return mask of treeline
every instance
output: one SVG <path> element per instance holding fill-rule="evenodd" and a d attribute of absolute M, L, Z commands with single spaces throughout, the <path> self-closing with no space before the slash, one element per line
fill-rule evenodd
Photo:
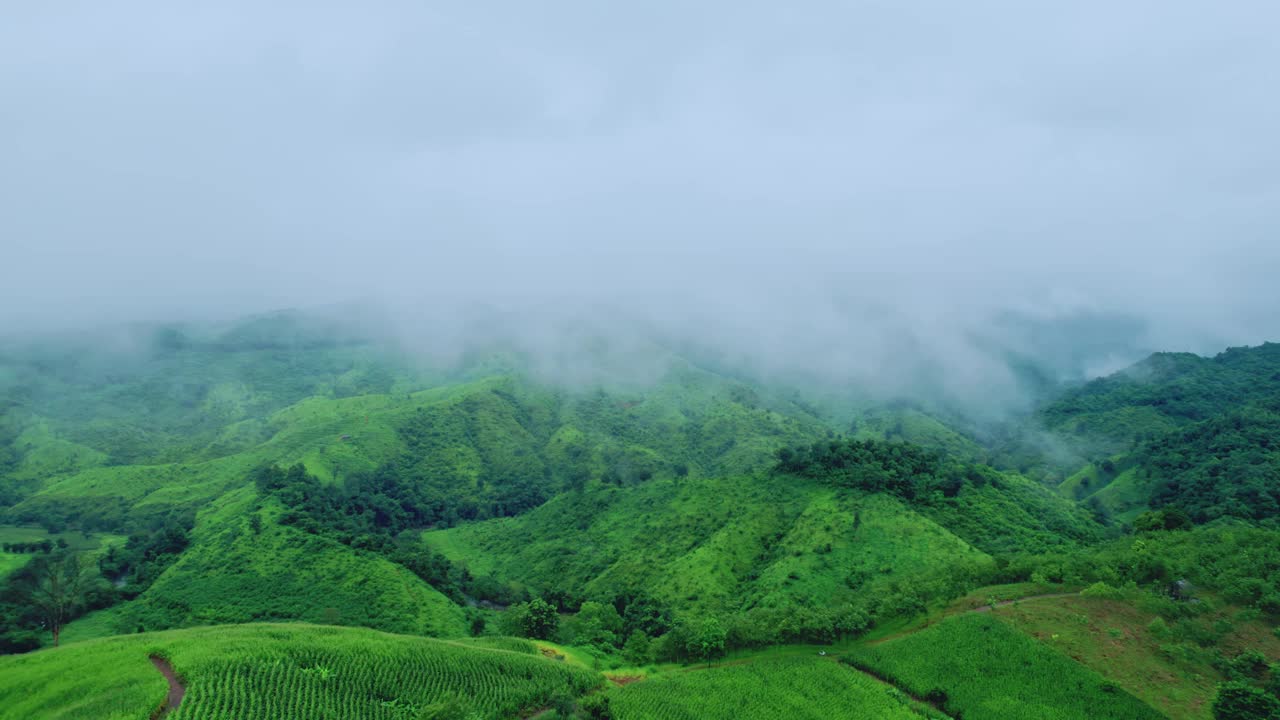
<path fill-rule="evenodd" d="M 444 506 L 421 484 L 403 479 L 388 466 L 371 473 L 353 475 L 341 484 L 323 484 L 299 464 L 286 468 L 267 466 L 254 473 L 254 481 L 262 496 L 275 498 L 286 508 L 278 520 L 280 524 L 295 527 L 305 532 L 330 538 L 355 549 L 378 554 L 404 567 L 459 604 L 465 604 L 468 596 L 504 605 L 524 598 L 519 591 L 488 578 L 476 578 L 424 544 L 416 537 L 418 531 L 438 521 Z"/>
<path fill-rule="evenodd" d="M 47 554 L 53 551 L 55 547 L 61 549 L 66 549 L 68 545 L 65 539 L 59 538 L 56 543 L 47 539 L 39 541 L 27 542 L 23 542 L 3 543 L 0 547 L 4 552 L 22 554 L 42 553 Z"/>
<path fill-rule="evenodd" d="M 955 497 L 967 484 L 978 487 L 999 482 L 998 473 L 982 466 L 968 465 L 946 460 L 938 453 L 910 443 L 867 440 L 842 439 L 823 441 L 796 448 L 782 448 L 777 453 L 776 471 L 811 478 L 835 485 L 872 492 L 885 492 L 909 501 L 927 502 L 942 497 Z"/>
<path fill-rule="evenodd" d="M 131 533 L 123 546 L 111 546 L 99 560 L 98 567 L 103 576 L 110 581 L 121 599 L 132 599 L 147 589 L 179 556 L 190 545 L 190 531 L 194 524 L 194 516 L 186 515 L 171 519 L 159 527 L 149 531 Z"/>
<path fill-rule="evenodd" d="M 497 631 L 504 635 L 543 639 L 588 649 L 601 658 L 612 658 L 630 665 L 643 665 L 655 662 L 684 662 L 712 660 L 732 650 L 760 648 L 785 643 L 813 643 L 826 644 L 861 635 L 872 625 L 872 616 L 862 607 L 849 605 L 833 608 L 810 608 L 794 606 L 775 608 L 759 608 L 736 614 L 694 614 L 678 618 L 656 599 L 644 593 L 601 601 L 583 601 L 575 608 L 562 606 L 541 597 L 510 607 L 499 617 Z"/>

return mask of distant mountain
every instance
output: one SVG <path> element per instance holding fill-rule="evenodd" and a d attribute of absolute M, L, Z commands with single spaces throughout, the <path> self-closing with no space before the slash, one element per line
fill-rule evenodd
<path fill-rule="evenodd" d="M 1186 353 L 1158 353 L 1129 368 L 1068 391 L 1041 410 L 1040 417 L 1063 441 L 1082 449 L 1094 462 L 1062 483 L 1063 493 L 1129 520 L 1148 507 L 1180 507 L 1201 522 L 1224 516 L 1258 519 L 1280 516 L 1280 367 L 1280 344 L 1269 343 L 1253 348 L 1232 348 L 1210 359 Z"/>

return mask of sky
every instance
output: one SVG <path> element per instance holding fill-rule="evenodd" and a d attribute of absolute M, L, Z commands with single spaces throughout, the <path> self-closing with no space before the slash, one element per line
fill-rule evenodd
<path fill-rule="evenodd" d="M 879 373 L 911 346 L 940 359 L 963 357 L 1001 314 L 1068 323 L 1083 316 L 1137 318 L 1131 347 L 1201 350 L 1280 339 L 1280 93 L 1274 92 L 1280 5 L 1268 1 L 1000 2 L 471 2 L 66 2 L 8 6 L 0 36 L 0 329 L 235 313 L 363 300 L 383 303 L 410 318 L 438 317 L 454 305 L 484 301 L 521 312 L 631 313 L 733 352 L 840 372 L 858 357 Z"/>

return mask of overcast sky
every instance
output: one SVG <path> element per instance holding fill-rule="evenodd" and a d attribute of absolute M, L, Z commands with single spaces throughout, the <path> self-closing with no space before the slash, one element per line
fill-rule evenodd
<path fill-rule="evenodd" d="M 753 336 L 781 322 L 790 330 L 765 332 L 764 346 L 835 334 L 871 315 L 917 325 L 919 334 L 946 333 L 1004 307 L 1047 318 L 1085 311 L 1129 313 L 1147 322 L 1148 341 L 1163 347 L 1239 344 L 1280 338 L 1280 95 L 1278 91 L 1280 6 L 1273 2 L 751 2 L 191 3 L 88 0 L 8 4 L 0 29 L 0 326 L 264 309 L 366 298 L 415 309 L 420 303 L 495 297 L 521 305 L 608 301 L 703 327 L 712 338 Z"/>

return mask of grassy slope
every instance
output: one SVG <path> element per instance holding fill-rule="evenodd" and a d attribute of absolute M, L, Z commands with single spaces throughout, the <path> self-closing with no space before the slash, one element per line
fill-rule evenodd
<path fill-rule="evenodd" d="M 543 706 L 554 692 L 566 690 L 579 695 L 602 681 L 598 674 L 524 653 L 350 628 L 260 624 L 245 626 L 208 627 L 102 639 L 24 655 L 0 658 L 0 718 L 143 720 L 153 716 L 165 697 L 168 684 L 147 658 L 152 654 L 167 657 L 187 686 L 187 695 L 172 720 L 256 720 L 265 716 L 282 720 L 322 718 L 407 718 L 431 704 L 459 697 L 484 718 L 508 718 L 521 709 Z"/>
<path fill-rule="evenodd" d="M 248 519 L 256 496 L 248 486 L 221 498 L 200 515 L 191 548 L 137 600 L 80 622 L 91 626 L 83 629 L 75 622 L 67 629 L 73 639 L 97 632 L 132 632 L 140 627 L 149 629 L 192 625 L 290 619 L 369 626 L 389 631 L 450 637 L 467 633 L 462 609 L 409 571 L 374 555 L 363 554 L 338 543 L 272 523 L 272 508 L 261 511 L 265 517 L 260 534 L 252 532 Z"/>
<path fill-rule="evenodd" d="M 822 607 L 875 595 L 893 583 L 928 571 L 991 566 L 989 553 L 1053 549 L 1100 538 L 1100 528 L 1069 501 L 1017 475 L 1002 475 L 1000 485 L 966 489 L 955 501 L 914 508 L 886 495 L 866 495 L 800 478 L 760 473 L 751 476 L 653 481 L 630 488 L 592 487 L 582 493 L 568 493 L 525 515 L 428 532 L 423 536 L 438 552 L 469 566 L 473 573 L 520 581 L 536 589 L 570 588 L 598 598 L 643 588 L 681 609 L 714 612 L 787 605 Z"/>
<path fill-rule="evenodd" d="M 1096 501 L 1112 519 L 1123 522 L 1131 522 L 1138 514 L 1147 509 L 1155 482 L 1152 478 L 1143 477 L 1136 466 L 1108 476 L 1091 464 L 1066 479 L 1059 487 L 1059 493 L 1066 497 L 1075 497 L 1082 501 Z"/>
<path fill-rule="evenodd" d="M 715 611 L 793 603 L 823 606 L 851 597 L 855 593 L 845 578 L 858 574 L 857 591 L 867 592 L 923 568 L 959 562 L 982 562 L 986 556 L 934 523 L 887 496 L 866 497 L 795 478 L 762 474 L 756 476 L 655 481 L 631 488 L 595 488 L 562 496 L 525 515 L 425 533 L 425 538 L 436 550 L 470 566 L 473 572 L 515 579 L 536 587 L 580 587 L 588 595 L 608 596 L 619 591 L 644 589 L 679 607 Z"/>
<path fill-rule="evenodd" d="M 933 416 L 916 409 L 896 410 L 871 410 L 854 422 L 857 431 L 852 436 L 858 439 L 881 439 L 907 442 L 942 451 L 952 457 L 967 460 L 978 460 L 984 456 L 983 449 L 972 440 L 962 435 Z"/>
<path fill-rule="evenodd" d="M 1172 644 L 1169 632 L 1151 628 L 1157 614 L 1125 600 L 1073 596 L 1030 600 L 995 609 L 995 613 L 1019 629 L 1070 656 L 1176 720 L 1208 720 L 1216 685 L 1223 678 L 1212 664 L 1211 652 Z M 1259 620 L 1240 620 L 1235 609 L 1225 608 L 1187 621 L 1205 629 L 1226 620 L 1230 629 L 1218 643 L 1225 655 L 1231 657 L 1245 649 L 1258 649 L 1269 657 L 1280 657 L 1280 639 Z"/>
<path fill-rule="evenodd" d="M 594 479 L 622 467 L 624 480 L 643 472 L 672 476 L 678 467 L 702 475 L 742 472 L 762 466 L 777 448 L 809 439 L 824 431 L 820 422 L 797 411 L 785 415 L 757 398 L 751 388 L 684 366 L 644 393 L 595 392 L 571 397 L 510 376 L 495 376 L 413 393 L 377 394 L 343 398 L 319 395 L 301 399 L 258 419 L 242 419 L 224 426 L 204 451 L 189 451 L 176 462 L 104 465 L 106 455 L 78 449 L 48 432 L 23 434 L 19 444 L 30 447 L 14 475 L 36 484 L 37 494 L 7 512 L 13 518 L 26 519 L 57 513 L 73 520 L 117 506 L 134 513 L 200 505 L 239 485 L 250 470 L 265 463 L 304 462 L 312 473 L 329 480 L 372 468 L 410 452 L 419 460 L 410 470 L 435 483 L 444 494 L 473 494 L 478 479 L 496 480 L 516 474 L 547 476 L 562 483 L 568 465 L 581 464 Z M 248 436 L 253 441 L 241 448 L 218 438 Z M 401 431 L 409 424 L 418 428 L 411 436 Z"/>
<path fill-rule="evenodd" d="M 1004 720 L 1054 717 L 1064 720 L 1141 719 L 1157 720 L 1160 714 L 1128 693 L 1104 681 L 1102 677 L 1047 646 L 1029 638 L 1001 620 L 988 614 L 968 613 L 947 619 L 916 633 L 856 649 L 847 657 L 859 667 L 864 667 L 921 697 L 933 693 L 946 698 L 945 707 L 950 713 L 961 713 L 968 720 Z"/>
<path fill-rule="evenodd" d="M 827 659 L 807 656 L 767 659 L 752 663 L 670 673 L 610 691 L 610 705 L 617 720 L 762 720 L 785 718 L 800 720 L 825 720 L 829 718 L 873 718 L 887 720 L 907 720 L 925 717 L 901 694 L 869 677 Z"/>
<path fill-rule="evenodd" d="M 302 399 L 258 420 L 240 420 L 224 429 L 222 436 L 239 436 L 247 422 L 266 429 L 266 437 L 232 453 L 208 451 L 184 461 L 152 465 L 100 465 L 39 477 L 37 493 L 8 511 L 10 516 L 27 520 L 52 515 L 68 520 L 142 518 L 184 508 L 201 509 L 192 548 L 138 600 L 68 627 L 69 637 L 92 637 L 116 631 L 268 619 L 295 619 L 368 625 L 390 631 L 456 635 L 462 632 L 460 611 L 411 574 L 374 557 L 270 523 L 270 511 L 261 536 L 249 536 L 246 518 L 255 501 L 246 479 L 253 469 L 267 463 L 303 462 L 313 474 L 331 481 L 404 457 L 416 458 L 406 470 L 433 484 L 442 496 L 478 497 L 499 478 L 527 475 L 544 476 L 554 493 L 573 466 L 584 465 L 593 484 L 611 472 L 615 481 L 639 483 L 640 471 L 672 478 L 680 467 L 692 478 L 761 466 L 777 447 L 817 436 L 821 428 L 812 416 L 780 414 L 789 407 L 740 384 L 687 366 L 677 366 L 663 381 L 647 389 L 565 395 L 512 376 L 493 376 L 416 392 Z M 314 587 L 330 588 L 322 597 Z"/>

